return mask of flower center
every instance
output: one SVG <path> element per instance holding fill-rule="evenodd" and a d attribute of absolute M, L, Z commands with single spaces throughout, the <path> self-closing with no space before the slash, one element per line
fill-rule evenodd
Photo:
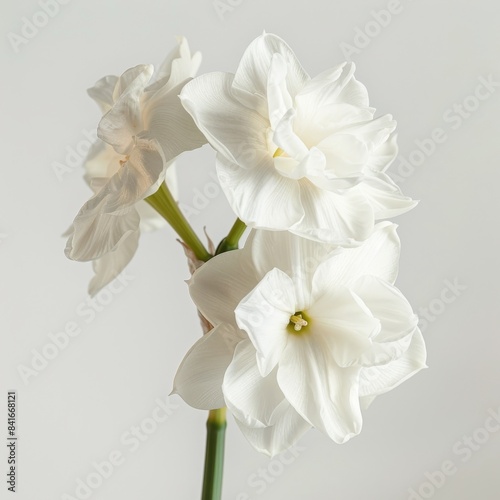
<path fill-rule="evenodd" d="M 124 158 L 119 160 L 120 166 L 121 167 L 123 167 L 125 163 L 127 163 L 129 160 L 129 155 L 125 155 L 127 156 L 124 156 Z"/>
<path fill-rule="evenodd" d="M 280 156 L 284 156 L 285 154 L 284 150 L 278 147 L 275 152 L 273 156 L 273 158 L 279 157 Z"/>
<path fill-rule="evenodd" d="M 294 313 L 290 318 L 289 326 L 290 331 L 297 332 L 301 332 L 303 328 L 308 327 L 309 323 L 307 315 L 301 311 Z"/>

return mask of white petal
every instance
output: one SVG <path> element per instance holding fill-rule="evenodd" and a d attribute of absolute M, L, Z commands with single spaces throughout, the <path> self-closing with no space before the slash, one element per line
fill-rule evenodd
<path fill-rule="evenodd" d="M 110 178 L 121 168 L 120 161 L 124 159 L 124 156 L 117 153 L 113 147 L 99 139 L 97 139 L 95 143 L 93 143 L 85 159 L 84 163 L 85 173 L 84 177 L 87 183 L 91 184 L 92 179 L 99 178 Z"/>
<path fill-rule="evenodd" d="M 408 302 L 399 290 L 393 286 L 372 276 L 366 276 L 361 278 L 353 285 L 353 289 L 361 298 L 371 312 L 381 325 L 380 333 L 374 338 L 372 348 L 361 356 L 360 363 L 364 366 L 369 366 L 385 364 L 402 356 L 409 346 L 418 323 L 418 319 Z"/>
<path fill-rule="evenodd" d="M 297 304 L 297 310 L 303 310 L 310 305 L 310 293 L 312 285 L 312 278 L 317 267 L 324 260 L 334 251 L 335 247 L 296 236 L 288 232 L 282 232 L 257 230 L 252 232 L 247 241 L 246 246 L 251 251 L 251 255 L 257 274 L 261 277 L 274 268 L 278 268 L 290 276 L 293 280 Z"/>
<path fill-rule="evenodd" d="M 226 159 L 219 153 L 216 164 L 218 177 L 222 188 L 232 208 L 240 219 L 250 227 L 277 230 L 286 230 L 302 219 L 303 215 L 303 210 L 300 203 L 299 188 L 297 181 L 283 177 L 274 169 L 271 156 L 258 163 L 251 169 L 244 169 Z"/>
<path fill-rule="evenodd" d="M 295 411 L 291 405 L 287 404 L 286 406 L 281 406 L 278 413 L 274 416 L 275 424 L 265 427 L 250 427 L 241 422 L 236 417 L 236 422 L 246 438 L 256 450 L 271 457 L 283 452 L 295 444 L 302 436 L 305 432 L 311 428 L 311 425 L 307 422 Z"/>
<path fill-rule="evenodd" d="M 174 87 L 188 78 L 193 78 L 196 74 L 202 61 L 201 53 L 197 52 L 191 55 L 187 39 L 180 35 L 177 39 L 178 45 L 169 53 L 164 61 L 160 66 L 154 76 L 154 81 L 159 81 L 166 77 L 168 83 L 166 84 L 169 89 Z"/>
<path fill-rule="evenodd" d="M 369 120 L 363 123 L 357 123 L 343 128 L 343 133 L 352 134 L 367 144 L 370 151 L 375 151 L 388 140 L 395 129 L 397 124 L 391 115 L 388 114 L 373 120 Z"/>
<path fill-rule="evenodd" d="M 246 340 L 239 343 L 236 347 L 233 358 L 225 373 L 223 385 L 223 391 L 226 403 L 231 412 L 242 422 L 251 427 L 263 427 L 275 424 L 275 417 L 282 405 L 288 405 L 277 383 L 275 370 L 263 378 L 257 367 L 255 349 L 250 341 Z"/>
<path fill-rule="evenodd" d="M 310 328 L 312 336 L 319 336 L 338 366 L 347 367 L 355 364 L 362 355 L 371 349 L 372 339 L 378 332 L 380 328 L 380 324 L 363 302 L 351 291 L 345 288 L 339 288 L 335 286 L 335 276 L 323 274 L 324 266 L 319 266 L 313 280 L 313 301 L 310 308 L 306 311 L 311 320 Z"/>
<path fill-rule="evenodd" d="M 73 260 L 82 261 L 88 261 L 98 259 L 115 250 L 126 240 L 139 230 L 140 218 L 135 208 L 129 208 L 110 214 L 104 212 L 102 207 L 106 203 L 106 199 L 102 199 L 100 203 L 94 206 L 91 211 L 84 210 L 75 218 L 72 234 L 68 240 L 65 251 L 67 257 Z"/>
<path fill-rule="evenodd" d="M 420 331 L 416 329 L 412 337 L 411 344 L 404 354 L 398 359 L 384 365 L 366 368 L 362 368 L 360 376 L 360 396 L 374 396 L 382 394 L 391 390 L 424 368 L 426 368 L 426 350 L 424 340 Z"/>
<path fill-rule="evenodd" d="M 92 99 L 97 103 L 103 113 L 103 114 L 109 111 L 113 105 L 114 102 L 113 95 L 114 90 L 118 81 L 118 77 L 113 75 L 108 76 L 104 77 L 97 81 L 94 87 L 88 89 L 87 92 Z"/>
<path fill-rule="evenodd" d="M 166 161 L 171 161 L 183 152 L 193 150 L 204 145 L 207 141 L 183 106 L 179 94 L 185 85 L 185 81 L 170 89 L 166 86 L 160 86 L 157 90 L 148 92 L 143 105 L 143 112 L 144 126 L 150 136 L 156 139 L 162 148 Z"/>
<path fill-rule="evenodd" d="M 323 152 L 326 158 L 326 166 L 325 173 L 330 174 L 330 178 L 335 177 L 349 177 L 361 175 L 364 166 L 368 158 L 368 151 L 365 143 L 354 136 L 346 134 L 335 134 L 326 138 L 317 145 L 318 149 Z"/>
<path fill-rule="evenodd" d="M 141 140 L 130 156 L 129 161 L 114 175 L 108 181 L 97 194 L 86 203 L 79 212 L 74 221 L 74 236 L 67 242 L 66 255 L 70 258 L 76 260 L 92 260 L 101 256 L 115 248 L 118 243 L 128 232 L 136 230 L 139 224 L 139 216 L 134 207 L 136 203 L 149 195 L 151 190 L 155 190 L 163 179 L 165 164 L 163 157 L 158 151 L 158 146 L 152 141 Z M 131 210 L 134 215 L 129 217 Z"/>
<path fill-rule="evenodd" d="M 292 99 L 286 87 L 287 68 L 285 59 L 278 52 L 272 56 L 267 85 L 267 89 L 268 109 L 271 126 L 274 130 L 278 124 L 293 104 Z"/>
<path fill-rule="evenodd" d="M 140 226 L 142 231 L 148 232 L 156 230 L 166 226 L 167 224 L 166 220 L 153 208 L 146 202 L 141 201 L 137 203 L 136 208 L 141 217 L 141 222 Z M 175 160 L 166 165 L 165 182 L 174 199 L 178 199 L 179 194 L 178 187 L 178 183 Z"/>
<path fill-rule="evenodd" d="M 263 377 L 267 376 L 275 367 L 285 347 L 288 336 L 287 327 L 290 321 L 290 317 L 296 312 L 296 301 L 293 280 L 281 270 L 275 268 L 267 273 L 255 288 L 240 302 L 235 311 L 236 321 L 239 327 L 247 333 L 257 352 L 257 359 L 260 372 Z"/>
<path fill-rule="evenodd" d="M 371 312 L 381 323 L 381 330 L 376 339 L 377 342 L 388 342 L 400 339 L 412 333 L 418 325 L 418 319 L 408 301 L 398 289 L 392 285 L 374 276 L 365 276 L 353 283 L 352 290 L 362 299 L 364 303 Z"/>
<path fill-rule="evenodd" d="M 97 294 L 100 290 L 114 279 L 123 271 L 137 251 L 140 233 L 139 228 L 137 230 L 129 232 L 121 239 L 114 249 L 93 261 L 94 276 L 90 282 L 88 291 L 91 296 Z"/>
<path fill-rule="evenodd" d="M 292 99 L 304 86 L 310 78 L 304 70 L 290 47 L 280 38 L 275 35 L 265 33 L 252 42 L 245 52 L 236 72 L 233 84 L 233 88 L 239 100 L 251 109 L 255 109 L 264 116 L 267 116 L 268 111 L 266 98 L 268 78 L 272 59 L 274 54 L 280 54 L 285 60 L 287 67 L 286 86 Z"/>
<path fill-rule="evenodd" d="M 319 108 L 333 104 L 344 103 L 360 107 L 367 107 L 369 103 L 368 94 L 366 88 L 354 78 L 355 67 L 354 63 L 343 63 L 321 73 L 312 79 L 305 85 L 296 98 L 297 105 L 312 108 L 312 109 Z"/>
<path fill-rule="evenodd" d="M 398 154 L 397 133 L 392 133 L 389 138 L 373 151 L 368 162 L 367 163 L 366 168 L 377 172 L 385 172 L 397 157 Z"/>
<path fill-rule="evenodd" d="M 419 203 L 403 195 L 399 187 L 386 175 L 381 173 L 376 176 L 366 177 L 364 182 L 356 186 L 364 195 L 372 207 L 374 211 L 376 219 L 380 219 L 392 217 L 405 213 L 415 207 Z"/>
<path fill-rule="evenodd" d="M 115 100 L 113 107 L 104 115 L 99 124 L 98 129 L 98 134 L 99 138 L 113 146 L 118 153 L 123 154 L 129 154 L 134 144 L 134 137 L 144 130 L 143 122 L 141 112 L 141 99 L 144 89 L 152 74 L 154 68 L 150 65 L 141 65 L 129 70 L 122 75 L 116 85 L 114 98 Z"/>
<path fill-rule="evenodd" d="M 280 121 L 276 123 L 275 130 L 273 137 L 273 142 L 291 157 L 299 161 L 308 153 L 308 149 L 295 132 L 293 125 L 296 113 L 294 109 L 289 109 L 283 116 Z"/>
<path fill-rule="evenodd" d="M 246 168 L 250 168 L 264 156 L 269 156 L 265 134 L 270 122 L 254 110 L 246 108 L 233 96 L 231 86 L 234 76 L 224 73 L 209 73 L 198 77 L 186 85 L 181 94 L 182 103 L 213 147 L 232 161 Z"/>
<path fill-rule="evenodd" d="M 364 410 L 368 409 L 376 398 L 376 396 L 363 396 L 365 397 L 360 397 L 360 405 L 362 410 Z"/>
<path fill-rule="evenodd" d="M 236 250 L 218 255 L 201 266 L 194 274 L 189 283 L 189 291 L 193 300 L 203 315 L 214 325 L 225 323 L 236 325 L 234 311 L 239 303 L 256 285 L 260 279 L 257 275 L 245 250 Z"/>
<path fill-rule="evenodd" d="M 321 339 L 311 335 L 304 335 L 291 335 L 279 365 L 278 372 L 278 383 L 285 396 L 298 413 L 315 427 L 324 432 L 333 440 L 340 444 L 344 443 L 361 431 L 362 423 L 362 417 L 359 402 L 358 385 L 359 367 L 342 368 L 337 365 L 329 354 L 328 347 Z"/>
<path fill-rule="evenodd" d="M 186 403 L 195 408 L 210 410 L 224 407 L 225 403 L 222 391 L 222 385 L 225 373 L 233 357 L 235 346 L 242 340 L 233 329 L 227 325 L 220 325 L 197 341 L 184 358 L 178 370 L 174 380 L 174 388 L 172 392 L 180 395 Z"/>
<path fill-rule="evenodd" d="M 326 191 L 317 187 L 307 180 L 300 181 L 300 198 L 305 214 L 304 218 L 290 229 L 293 233 L 303 237 L 332 244 L 348 246 L 364 240 L 372 233 L 374 216 L 372 209 L 362 194 L 352 189 L 342 194 Z"/>
<path fill-rule="evenodd" d="M 113 101 L 116 102 L 121 97 L 129 93 L 134 93 L 139 89 L 143 89 L 151 77 L 154 71 L 153 65 L 147 64 L 143 65 L 138 65 L 125 71 L 119 78 L 115 86 L 113 96 Z"/>
<path fill-rule="evenodd" d="M 400 248 L 400 242 L 396 231 L 397 225 L 390 223 L 385 222 L 377 224 L 372 235 L 367 240 L 357 247 L 344 249 L 338 252 L 323 264 L 322 272 L 329 276 L 335 276 L 336 285 L 350 288 L 356 280 L 363 276 L 368 275 L 374 276 L 393 284 L 397 276 Z"/>

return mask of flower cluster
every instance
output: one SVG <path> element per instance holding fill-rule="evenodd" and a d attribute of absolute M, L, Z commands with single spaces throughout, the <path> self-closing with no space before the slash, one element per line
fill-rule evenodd
<path fill-rule="evenodd" d="M 76 260 L 93 260 L 96 274 L 90 291 L 96 291 L 122 271 L 136 250 L 140 228 L 157 227 L 153 207 L 174 227 L 186 244 L 194 272 L 188 288 L 208 330 L 187 353 L 175 376 L 174 391 L 195 408 L 211 410 L 227 407 L 249 442 L 257 449 L 273 456 L 295 443 L 308 428 L 316 427 L 337 443 L 344 443 L 362 430 L 362 411 L 378 396 L 390 390 L 425 367 L 426 351 L 416 316 L 407 300 L 394 285 L 398 270 L 400 244 L 394 223 L 378 221 L 404 213 L 416 204 L 402 193 L 386 172 L 397 153 L 395 122 L 389 114 L 376 118 L 365 87 L 354 78 L 354 64 L 344 63 L 311 79 L 286 43 L 275 35 L 264 34 L 249 45 L 235 74 L 211 73 L 194 78 L 201 56 L 191 55 L 185 39 L 153 76 L 153 66 L 138 66 L 117 77 L 105 77 L 89 92 L 105 113 L 97 129 L 100 140 L 87 159 L 87 178 L 95 193 L 77 215 L 68 241 L 67 256 Z M 165 183 L 167 169 L 179 154 L 208 142 L 215 151 L 219 182 L 238 219 L 235 227 L 252 229 L 243 249 L 227 236 L 214 253 L 203 249 L 171 202 L 172 178 Z"/>

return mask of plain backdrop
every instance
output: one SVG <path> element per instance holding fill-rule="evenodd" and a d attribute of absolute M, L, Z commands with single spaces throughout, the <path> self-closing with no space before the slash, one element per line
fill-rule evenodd
<path fill-rule="evenodd" d="M 414 211 L 397 219 L 403 252 L 398 284 L 422 317 L 430 368 L 376 401 L 366 413 L 362 434 L 340 447 L 316 431 L 309 431 L 292 452 L 271 460 L 253 450 L 229 418 L 223 500 L 401 500 L 427 498 L 439 500 L 500 499 L 500 425 L 495 424 L 494 415 L 500 420 L 499 256 L 500 60 L 499 2 L 492 0 L 391 0 L 220 0 L 121 0 L 73 0 L 46 7 L 52 14 L 45 16 L 37 0 L 1 0 L 1 177 L 0 189 L 0 437 L 1 499 L 50 500 L 88 497 L 97 500 L 190 500 L 199 498 L 203 463 L 206 415 L 169 395 L 175 371 L 187 349 L 200 335 L 199 324 L 184 281 L 189 276 L 183 255 L 171 229 L 144 235 L 124 281 L 89 305 L 86 292 L 92 266 L 65 259 L 63 234 L 90 193 L 82 178 L 81 161 L 68 165 L 67 152 L 85 148 L 86 137 L 95 131 L 100 112 L 85 92 L 101 76 L 120 73 L 135 64 L 161 62 L 180 34 L 187 36 L 192 49 L 203 51 L 202 71 L 234 71 L 246 46 L 264 30 L 281 35 L 293 48 L 311 76 L 350 57 L 357 65 L 357 76 L 369 89 L 371 103 L 381 114 L 392 113 L 398 122 L 400 157 L 390 169 L 407 194 L 422 201 Z M 189 218 L 199 232 L 204 227 L 217 242 L 234 221 L 224 196 L 213 187 L 214 153 L 208 146 L 179 160 L 180 202 L 197 210 Z M 18 492 L 7 492 L 6 403 L 8 389 L 18 392 Z M 62 350 L 47 347 L 64 328 L 79 330 Z M 112 471 L 104 463 L 110 456 L 122 458 Z M 20 372 L 34 362 L 38 369 L 23 379 Z M 36 355 L 44 350 L 51 358 L 44 367 Z M 57 164 L 72 167 L 57 177 Z M 198 194 L 205 189 L 211 194 L 203 202 Z M 91 483 L 90 495 L 79 481 Z M 143 442 L 132 438 L 139 428 Z M 26 28 L 34 20 L 40 27 Z"/>

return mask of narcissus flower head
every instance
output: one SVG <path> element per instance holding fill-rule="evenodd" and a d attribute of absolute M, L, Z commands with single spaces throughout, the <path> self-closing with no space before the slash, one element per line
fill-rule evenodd
<path fill-rule="evenodd" d="M 425 366 L 426 349 L 411 306 L 394 284 L 398 269 L 399 241 L 394 224 L 380 223 L 370 238 L 358 247 L 338 249 L 284 232 L 254 231 L 244 248 L 215 257 L 196 271 L 190 283 L 191 296 L 201 312 L 215 328 L 197 342 L 183 360 L 175 379 L 174 391 L 196 408 L 211 409 L 227 406 L 250 442 L 259 450 L 272 455 L 290 446 L 312 425 L 340 444 L 361 432 L 362 424 L 361 408 L 368 405 L 377 396 L 395 387 Z"/>
<path fill-rule="evenodd" d="M 275 230 L 287 230 L 310 239 L 343 245 L 354 245 L 370 236 L 375 220 L 395 216 L 412 208 L 416 203 L 404 196 L 385 172 L 397 154 L 395 130 L 396 123 L 389 114 L 374 119 L 375 110 L 370 107 L 366 88 L 354 78 L 354 64 L 341 64 L 311 79 L 287 44 L 274 34 L 264 34 L 252 42 L 244 54 L 236 73 L 212 73 L 200 76 L 188 84 L 181 93 L 182 102 L 217 153 L 217 170 L 222 187 L 236 215 L 251 227 Z"/>

